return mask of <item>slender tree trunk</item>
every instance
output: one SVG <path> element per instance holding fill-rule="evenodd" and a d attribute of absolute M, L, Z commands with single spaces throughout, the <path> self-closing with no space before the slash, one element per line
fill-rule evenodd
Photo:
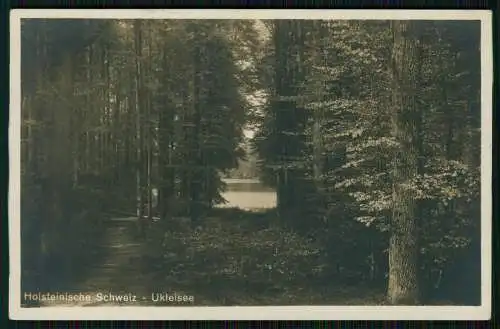
<path fill-rule="evenodd" d="M 107 188 L 109 189 L 114 186 L 113 181 L 113 170 L 111 170 L 113 164 L 112 157 L 114 154 L 114 148 L 112 142 L 112 113 L 115 108 L 114 107 L 111 101 L 113 93 L 111 82 L 110 61 L 110 54 L 109 45 L 106 43 L 105 48 L 104 56 L 105 62 L 104 78 L 106 87 L 105 96 L 105 121 L 106 129 L 104 135 L 104 153 L 105 159 L 104 163 L 106 172 L 106 178 Z"/>
<path fill-rule="evenodd" d="M 113 112 L 112 125 L 112 132 L 111 137 L 114 148 L 114 176 L 113 182 L 114 186 L 118 185 L 123 188 L 123 183 L 121 179 L 121 171 L 123 167 L 125 158 L 122 153 L 122 147 L 123 143 L 121 139 L 121 135 L 122 127 L 121 129 L 122 121 L 121 108 L 122 106 L 120 88 L 120 83 L 118 80 L 116 75 L 113 75 L 114 81 L 114 90 L 115 104 Z"/>
<path fill-rule="evenodd" d="M 288 152 L 288 147 L 286 131 L 288 131 L 287 122 L 291 120 L 290 115 L 294 105 L 292 101 L 285 98 L 294 96 L 290 84 L 294 84 L 290 75 L 290 52 L 290 22 L 286 21 L 276 21 L 274 34 L 275 56 L 275 97 L 274 104 L 276 136 L 277 141 L 276 146 L 278 167 L 276 172 L 277 178 L 277 205 L 279 214 L 284 216 L 290 205 L 290 192 L 288 184 L 287 166 L 286 165 Z"/>
<path fill-rule="evenodd" d="M 33 160 L 33 149 L 32 145 L 33 141 L 33 124 L 34 118 L 32 112 L 32 102 L 30 96 L 23 95 L 22 100 L 22 104 L 21 106 L 23 119 L 22 132 L 22 141 L 23 139 L 22 148 L 22 154 L 21 152 L 22 159 L 21 164 L 23 173 L 31 173 L 29 170 L 30 165 Z"/>
<path fill-rule="evenodd" d="M 22 231 L 22 239 L 23 247 L 21 247 L 23 272 L 28 274 L 30 280 L 26 288 L 32 288 L 41 289 L 43 282 L 45 255 L 42 248 L 44 241 L 42 234 L 45 228 L 46 218 L 38 216 L 43 213 L 46 204 L 43 203 L 44 195 L 40 185 L 42 181 L 43 166 L 44 156 L 43 158 L 44 140 L 41 134 L 41 123 L 47 119 L 40 114 L 45 113 L 45 97 L 41 97 L 37 92 L 45 89 L 45 73 L 44 38 L 44 30 L 40 29 L 36 34 L 36 54 L 39 62 L 34 73 L 38 88 L 36 88 L 34 98 L 32 103 L 33 107 L 33 113 L 32 117 L 37 124 L 32 132 L 33 141 L 32 146 L 32 156 L 27 169 L 33 176 L 32 182 L 34 191 L 37 192 L 35 200 L 35 206 L 30 213 L 30 225 L 26 227 L 27 231 Z M 21 200 L 25 200 L 27 189 L 21 189 Z M 24 219 L 25 209 L 24 207 L 21 211 Z M 24 224 L 25 220 L 20 223 Z"/>
<path fill-rule="evenodd" d="M 277 188 L 278 210 L 281 215 L 292 218 L 299 217 L 296 212 L 297 206 L 304 200 L 302 194 L 303 190 L 301 182 L 304 171 L 297 166 L 301 160 L 301 152 L 303 147 L 304 111 L 298 104 L 297 98 L 299 94 L 300 86 L 304 79 L 302 65 L 303 40 L 301 23 L 293 20 L 278 20 L 275 24 L 274 38 L 275 50 L 275 98 L 273 107 L 275 114 L 275 124 L 277 139 L 276 152 L 278 152 L 278 184 Z"/>
<path fill-rule="evenodd" d="M 146 128 L 147 136 L 146 143 L 147 161 L 146 165 L 147 191 L 148 219 L 151 220 L 153 215 L 152 180 L 153 145 L 152 130 L 152 110 L 151 101 L 152 93 L 149 87 L 146 94 L 145 92 L 145 99 L 147 115 L 146 122 Z M 147 47 L 148 63 L 147 67 L 149 75 L 153 74 L 152 73 L 151 66 L 152 57 L 151 46 L 151 33 L 150 28 L 148 25 L 147 43 Z"/>
<path fill-rule="evenodd" d="M 161 99 L 161 106 L 159 114 L 159 143 L 160 157 L 159 161 L 160 167 L 160 182 L 159 193 L 160 215 L 161 219 L 166 219 L 172 211 L 171 207 L 174 196 L 174 179 L 175 175 L 172 160 L 172 151 L 174 134 L 173 130 L 174 110 L 174 106 L 169 98 L 169 94 L 165 92 Z M 169 75 L 170 74 L 168 59 L 164 50 L 162 53 L 163 79 L 162 84 L 166 90 L 170 86 Z"/>
<path fill-rule="evenodd" d="M 182 104 L 179 111 L 181 118 L 182 128 L 179 132 L 179 164 L 183 164 L 180 170 L 180 179 L 181 181 L 179 194 L 182 201 L 187 206 L 189 206 L 189 189 L 191 178 L 191 173 L 189 168 L 190 150 L 189 145 L 190 141 L 191 121 L 191 115 L 189 110 L 192 106 L 189 98 L 189 94 L 191 91 L 191 82 L 186 81 L 184 88 L 181 88 L 182 100 Z"/>
<path fill-rule="evenodd" d="M 133 25 L 134 31 L 135 57 L 135 90 L 136 128 L 136 189 L 137 211 L 137 216 L 139 220 L 140 229 L 142 230 L 142 219 L 144 210 L 143 187 L 143 125 L 143 110 L 142 106 L 143 102 L 142 99 L 143 95 L 142 90 L 143 89 L 142 82 L 142 25 L 140 20 L 135 20 Z"/>
<path fill-rule="evenodd" d="M 84 173 L 87 174 L 91 171 L 91 162 L 90 158 L 91 154 L 90 150 L 91 146 L 91 134 L 88 130 L 92 123 L 91 120 L 93 112 L 92 103 L 92 96 L 90 90 L 87 89 L 85 99 L 85 110 L 83 116 L 84 125 L 81 144 L 83 148 L 82 155 L 81 159 L 82 167 Z M 87 62 L 86 69 L 86 81 L 85 81 L 87 85 L 92 85 L 92 67 L 93 61 L 92 50 L 92 46 L 87 47 L 86 58 Z"/>
<path fill-rule="evenodd" d="M 52 174 L 58 180 L 55 193 L 56 197 L 56 208 L 58 219 L 54 234 L 55 238 L 55 246 L 60 263 L 60 272 L 63 277 L 68 274 L 72 267 L 72 259 L 65 253 L 63 247 L 66 243 L 71 242 L 67 238 L 71 233 L 70 228 L 72 216 L 69 212 L 71 199 L 73 170 L 72 161 L 72 143 L 71 139 L 73 130 L 71 117 L 74 109 L 71 102 L 65 101 L 73 99 L 74 95 L 74 63 L 73 56 L 67 54 L 63 60 L 61 74 L 59 92 L 63 94 L 63 100 L 56 115 L 55 127 L 57 132 L 54 145 L 58 145 L 56 154 L 53 168 L 59 168 Z"/>
<path fill-rule="evenodd" d="M 192 131 L 190 140 L 191 142 L 189 146 L 191 151 L 190 157 L 191 171 L 192 172 L 189 190 L 190 196 L 190 214 L 191 220 L 194 224 L 199 220 L 200 212 L 201 177 L 200 176 L 202 161 L 201 155 L 200 138 L 201 115 L 202 107 L 201 101 L 202 75 L 202 58 L 203 54 L 202 49 L 203 45 L 200 45 L 201 40 L 197 37 L 200 30 L 195 22 L 193 28 L 194 38 L 193 45 L 194 49 L 193 66 L 193 102 Z"/>
<path fill-rule="evenodd" d="M 417 139 L 418 134 L 417 127 L 418 118 L 422 112 L 417 104 L 418 72 L 418 64 L 419 59 L 417 55 L 419 44 L 414 37 L 414 21 L 393 21 L 392 26 L 394 40 L 392 64 L 393 74 L 393 135 L 400 145 L 399 149 L 394 158 L 393 177 L 393 211 L 391 225 L 391 235 L 389 249 L 389 268 L 388 299 L 393 304 L 417 304 L 419 300 L 418 273 L 418 247 L 417 212 L 415 196 L 408 186 L 409 181 L 418 175 L 418 161 L 419 157 Z"/>
<path fill-rule="evenodd" d="M 323 186 L 322 182 L 323 168 L 323 150 L 324 152 L 322 135 L 323 113 L 322 108 L 314 109 L 313 117 L 314 121 L 313 126 L 313 147 L 314 177 L 317 189 L 321 193 Z M 322 21 L 315 22 L 315 29 L 317 33 L 317 41 L 315 44 L 316 50 L 314 55 L 317 61 L 317 65 L 325 65 L 326 56 L 325 34 L 325 28 Z M 317 102 L 324 102 L 323 89 L 321 85 L 316 88 L 317 93 L 315 96 Z"/>

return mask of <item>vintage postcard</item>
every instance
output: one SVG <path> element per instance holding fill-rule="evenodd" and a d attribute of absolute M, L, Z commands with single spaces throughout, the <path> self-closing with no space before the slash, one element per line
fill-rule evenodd
<path fill-rule="evenodd" d="M 429 10 L 45 10 L 15 9 L 11 12 L 9 233 L 10 241 L 10 318 L 36 320 L 230 320 L 235 319 L 276 320 L 489 320 L 491 311 L 492 213 L 492 18 L 490 11 Z"/>

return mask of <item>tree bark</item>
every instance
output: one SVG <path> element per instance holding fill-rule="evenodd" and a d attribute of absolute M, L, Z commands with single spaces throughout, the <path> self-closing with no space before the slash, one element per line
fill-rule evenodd
<path fill-rule="evenodd" d="M 278 212 L 286 217 L 296 211 L 292 210 L 303 200 L 299 179 L 301 172 L 296 166 L 301 157 L 304 110 L 298 106 L 296 98 L 299 94 L 299 88 L 303 78 L 301 58 L 303 45 L 302 27 L 300 22 L 288 20 L 278 20 L 275 24 L 274 38 L 275 54 L 275 91 L 273 109 L 275 116 L 275 125 L 277 161 L 278 168 L 277 175 L 277 198 Z"/>
<path fill-rule="evenodd" d="M 204 45 L 200 44 L 202 40 L 198 38 L 201 29 L 198 28 L 197 23 L 193 23 L 193 45 L 194 49 L 193 64 L 193 112 L 191 124 L 192 124 L 192 130 L 189 147 L 191 151 L 190 154 L 190 169 L 192 173 L 189 189 L 190 199 L 190 217 L 192 222 L 194 223 L 198 221 L 200 216 L 201 188 L 201 174 L 202 157 L 200 143 L 200 134 L 202 103 L 201 95 L 202 89 L 202 76 L 203 64 L 202 59 L 204 58 L 203 49 Z"/>
<path fill-rule="evenodd" d="M 173 167 L 172 158 L 174 135 L 174 128 L 173 124 L 175 107 L 173 103 L 170 99 L 170 95 L 165 91 L 161 98 L 160 96 L 162 106 L 159 111 L 159 143 L 160 157 L 159 161 L 160 167 L 160 183 L 159 194 L 160 216 L 162 219 L 166 219 L 172 212 L 171 206 L 174 196 L 174 184 L 175 172 Z M 171 82 L 165 80 L 170 79 L 170 67 L 165 50 L 162 54 L 163 79 L 162 84 L 166 90 L 170 87 Z"/>
<path fill-rule="evenodd" d="M 136 188 L 137 210 L 137 216 L 140 221 L 142 217 L 144 209 L 143 190 L 142 186 L 143 182 L 142 165 L 142 143 L 143 145 L 142 136 L 142 105 L 141 101 L 142 95 L 142 78 L 141 80 L 142 69 L 141 65 L 142 59 L 142 30 L 141 32 L 142 25 L 140 20 L 136 20 L 133 25 L 134 31 L 135 59 L 135 98 L 136 120 Z"/>
<path fill-rule="evenodd" d="M 389 249 L 389 265 L 388 298 L 392 304 L 399 304 L 414 305 L 419 303 L 418 268 L 417 203 L 408 183 L 413 178 L 418 175 L 418 119 L 421 114 L 420 108 L 417 104 L 418 73 L 418 63 L 419 59 L 417 55 L 419 44 L 414 35 L 414 21 L 393 21 L 392 25 L 393 39 L 392 69 L 393 77 L 393 109 L 392 118 L 393 136 L 400 145 L 399 149 L 395 155 L 393 166 L 393 208 L 391 226 L 391 235 Z"/>
<path fill-rule="evenodd" d="M 146 190 L 148 213 L 148 219 L 151 220 L 153 211 L 152 180 L 153 147 L 152 130 L 152 111 L 151 100 L 152 94 L 148 88 L 144 96 L 145 97 L 146 117 L 146 145 L 147 161 L 146 166 L 147 192 Z M 151 65 L 152 56 L 151 47 L 150 40 L 151 42 L 151 33 L 149 25 L 148 27 L 147 49 L 148 63 L 149 64 L 147 67 L 150 75 L 152 74 Z"/>
<path fill-rule="evenodd" d="M 323 155 L 324 149 L 322 133 L 323 119 L 323 109 L 320 107 L 313 110 L 313 116 L 314 120 L 313 127 L 313 143 L 314 175 L 316 187 L 320 194 L 323 189 L 323 162 L 324 164 Z M 326 29 L 322 21 L 317 21 L 315 24 L 315 29 L 314 33 L 317 33 L 317 39 L 314 45 L 315 47 L 315 51 L 314 55 L 318 65 L 325 65 L 326 55 L 325 33 Z M 319 86 L 316 89 L 316 93 L 315 98 L 317 102 L 324 102 L 324 89 Z"/>

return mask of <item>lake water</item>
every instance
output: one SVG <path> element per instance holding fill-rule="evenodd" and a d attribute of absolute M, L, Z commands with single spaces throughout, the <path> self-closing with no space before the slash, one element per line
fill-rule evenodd
<path fill-rule="evenodd" d="M 224 179 L 224 181 L 228 186 L 226 191 L 221 195 L 229 202 L 225 204 L 218 207 L 235 207 L 247 210 L 267 209 L 276 207 L 276 192 L 271 188 L 264 186 L 258 180 L 250 179 Z"/>
<path fill-rule="evenodd" d="M 253 179 L 222 179 L 227 185 L 227 190 L 222 195 L 228 202 L 227 204 L 219 205 L 216 207 L 227 208 L 240 208 L 246 210 L 250 210 L 267 209 L 276 207 L 277 197 L 274 189 L 264 186 L 259 180 Z M 152 189 L 152 199 L 153 207 L 156 207 L 158 202 L 158 190 L 155 188 Z"/>

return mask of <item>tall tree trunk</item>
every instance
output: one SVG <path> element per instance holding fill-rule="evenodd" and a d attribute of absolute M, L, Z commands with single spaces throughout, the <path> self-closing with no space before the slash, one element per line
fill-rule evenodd
<path fill-rule="evenodd" d="M 196 23 L 193 23 L 193 32 L 194 36 L 193 45 L 194 49 L 193 66 L 193 113 L 191 122 L 192 126 L 192 129 L 189 147 L 191 151 L 190 157 L 191 183 L 189 188 L 190 200 L 190 217 L 192 222 L 195 223 L 199 220 L 200 213 L 201 179 L 200 175 L 202 163 L 200 140 L 201 112 L 202 110 L 201 98 L 202 78 L 202 58 L 203 54 L 202 49 L 203 45 L 199 44 L 203 41 L 198 36 L 200 30 Z"/>
<path fill-rule="evenodd" d="M 174 132 L 173 119 L 174 121 L 174 104 L 170 101 L 168 92 L 164 91 L 160 100 L 161 107 L 159 111 L 159 145 L 160 157 L 159 161 L 160 167 L 160 181 L 159 194 L 160 216 L 162 219 L 166 219 L 172 211 L 171 206 L 173 204 L 174 192 L 174 171 L 172 159 Z M 164 50 L 163 49 L 162 54 L 163 77 L 162 83 L 163 89 L 168 89 L 171 82 L 166 80 L 170 78 L 169 74 L 170 72 L 168 59 Z"/>
<path fill-rule="evenodd" d="M 112 132 L 111 136 L 112 142 L 114 148 L 113 157 L 114 161 L 113 161 L 115 169 L 113 175 L 113 182 L 114 186 L 119 185 L 117 186 L 123 187 L 123 182 L 121 179 L 122 176 L 121 171 L 124 165 L 126 157 L 123 156 L 122 151 L 122 145 L 124 145 L 121 139 L 121 132 L 122 130 L 121 125 L 125 123 L 122 122 L 122 107 L 120 87 L 120 83 L 117 77 L 118 73 L 113 74 L 113 78 L 116 82 L 114 84 L 113 93 L 115 98 L 115 102 L 113 112 L 113 116 L 111 120 L 112 124 Z"/>
<path fill-rule="evenodd" d="M 33 209 L 22 207 L 21 211 L 23 219 L 21 222 L 22 228 L 22 245 L 21 249 L 22 257 L 22 271 L 30 281 L 22 281 L 23 290 L 42 288 L 44 267 L 44 254 L 42 248 L 44 241 L 42 235 L 46 218 L 42 215 L 46 204 L 44 204 L 44 192 L 40 187 L 40 183 L 42 182 L 43 164 L 44 159 L 43 154 L 45 140 L 42 138 L 41 129 L 42 125 L 40 123 L 45 122 L 46 118 L 41 114 L 45 113 L 46 103 L 46 97 L 41 96 L 39 91 L 43 91 L 45 87 L 46 66 L 45 62 L 46 58 L 45 54 L 44 29 L 41 29 L 36 32 L 36 55 L 38 62 L 34 74 L 36 81 L 37 87 L 31 103 L 33 107 L 32 111 L 32 118 L 37 124 L 33 129 L 31 136 L 33 140 L 31 144 L 31 156 L 27 168 L 28 173 L 32 173 L 32 189 L 35 193 L 33 198 L 34 204 Z M 26 202 L 29 191 L 23 184 L 21 199 L 22 202 Z M 23 183 L 27 182 L 23 179 Z M 25 91 L 23 88 L 23 95 Z"/>
<path fill-rule="evenodd" d="M 400 146 L 395 155 L 393 171 L 393 209 L 391 225 L 391 235 L 389 249 L 389 266 L 388 299 L 393 304 L 417 304 L 419 300 L 418 273 L 418 243 L 417 218 L 417 205 L 414 194 L 408 187 L 408 181 L 418 176 L 418 162 L 419 156 L 417 123 L 422 111 L 417 104 L 418 73 L 418 50 L 420 46 L 415 36 L 414 21 L 392 21 L 392 28 L 394 41 L 393 46 L 392 70 L 393 76 L 393 135 Z"/>
<path fill-rule="evenodd" d="M 113 182 L 112 159 L 114 153 L 114 149 L 111 136 L 112 132 L 112 118 L 113 110 L 115 109 L 111 101 L 113 93 L 111 82 L 110 61 L 110 54 L 109 45 L 107 42 L 104 47 L 104 59 L 105 63 L 104 76 L 105 84 L 106 88 L 105 93 L 105 125 L 106 129 L 104 135 L 104 155 L 105 159 L 104 163 L 106 175 L 106 188 L 109 189 L 114 186 Z"/>
<path fill-rule="evenodd" d="M 147 191 L 148 219 L 151 220 L 153 214 L 152 181 L 152 168 L 153 156 L 152 152 L 153 148 L 152 129 L 152 115 L 151 100 L 152 94 L 150 88 L 148 88 L 144 96 L 145 97 L 146 111 L 146 146 L 147 158 L 146 165 Z M 151 66 L 152 57 L 151 46 L 151 35 L 150 26 L 147 26 L 148 35 L 147 42 L 147 49 L 148 63 L 147 67 L 149 75 L 153 74 L 152 73 Z"/>
<path fill-rule="evenodd" d="M 142 112 L 142 78 L 142 64 L 141 66 L 142 58 L 142 25 L 140 20 L 135 20 L 133 25 L 134 31 L 135 59 L 135 90 L 136 128 L 136 190 L 137 212 L 137 216 L 139 220 L 143 217 L 144 205 L 142 184 L 143 184 L 142 176 L 143 176 L 142 170 L 143 166 L 142 157 L 143 145 Z"/>
<path fill-rule="evenodd" d="M 189 207 L 189 189 L 191 178 L 191 173 L 189 167 L 190 151 L 189 147 L 191 126 L 191 115 L 189 110 L 191 107 L 191 102 L 188 95 L 191 93 L 191 82 L 186 81 L 183 88 L 181 88 L 182 101 L 181 106 L 177 112 L 181 115 L 180 121 L 182 124 L 182 128 L 178 130 L 179 150 L 178 155 L 179 165 L 182 165 L 180 172 L 180 180 L 181 182 L 179 190 L 179 194 L 180 198 L 184 204 L 183 208 Z"/>
<path fill-rule="evenodd" d="M 81 153 L 81 163 L 82 169 L 85 174 L 89 173 L 91 169 L 90 163 L 91 155 L 90 150 L 91 146 L 90 141 L 91 141 L 90 137 L 91 133 L 89 131 L 90 127 L 92 123 L 91 120 L 93 112 L 92 109 L 92 96 L 90 90 L 86 90 L 85 103 L 85 111 L 83 111 L 83 120 L 84 124 L 83 133 L 81 137 L 81 144 L 83 149 Z M 91 45 L 87 48 L 86 55 L 86 77 L 85 81 L 87 86 L 92 84 L 92 68 L 93 62 L 92 49 Z"/>
<path fill-rule="evenodd" d="M 275 52 L 275 91 L 273 108 L 275 115 L 275 123 L 277 142 L 276 148 L 278 165 L 277 186 L 278 210 L 281 216 L 288 218 L 300 217 L 295 212 L 296 208 L 303 200 L 301 181 L 303 176 L 303 170 L 297 166 L 301 160 L 301 152 L 303 147 L 304 109 L 298 106 L 297 99 L 302 81 L 303 83 L 302 57 L 303 45 L 302 26 L 299 21 L 289 20 L 277 20 L 275 24 L 274 38 Z"/>
<path fill-rule="evenodd" d="M 324 150 L 322 133 L 323 115 L 323 109 L 319 107 L 313 110 L 313 168 L 314 178 L 317 190 L 321 193 L 323 189 L 322 179 L 323 171 L 323 152 Z M 321 20 L 314 23 L 314 33 L 318 33 L 315 44 L 315 53 L 314 55 L 317 62 L 316 64 L 324 67 L 326 59 L 326 46 L 325 42 L 326 34 L 325 36 L 326 29 Z M 317 102 L 324 102 L 324 86 L 317 86 L 315 98 Z"/>
<path fill-rule="evenodd" d="M 56 185 L 56 214 L 59 215 L 56 227 L 54 233 L 55 239 L 55 246 L 60 263 L 60 273 L 64 277 L 72 267 L 71 264 L 72 258 L 68 258 L 64 250 L 63 246 L 68 242 L 67 238 L 71 232 L 70 228 L 72 216 L 70 213 L 72 185 L 73 168 L 72 163 L 72 144 L 71 137 L 73 128 L 71 118 L 74 109 L 71 102 L 66 100 L 72 100 L 74 96 L 74 62 L 73 57 L 69 53 L 63 60 L 61 71 L 60 84 L 59 92 L 63 94 L 56 116 L 55 126 L 57 131 L 54 145 L 58 145 L 53 168 L 58 168 L 53 174 L 58 181 Z"/>
<path fill-rule="evenodd" d="M 288 104 L 283 104 L 283 101 L 276 99 L 273 104 L 275 115 L 275 122 L 276 128 L 274 133 L 277 134 L 276 153 L 277 151 L 277 164 L 279 167 L 276 172 L 277 178 L 277 204 L 278 212 L 281 216 L 286 209 L 288 205 L 287 191 L 286 184 L 287 182 L 285 178 L 286 169 L 284 169 L 284 155 L 286 152 L 285 148 L 286 144 L 283 140 L 284 138 L 282 125 L 284 121 L 284 117 L 287 113 L 283 113 L 288 108 Z M 286 21 L 276 21 L 274 28 L 275 64 L 274 68 L 275 82 L 275 97 L 278 98 L 285 95 L 286 92 L 284 83 L 288 81 L 286 74 L 287 72 L 287 52 L 288 54 L 287 36 Z"/>

